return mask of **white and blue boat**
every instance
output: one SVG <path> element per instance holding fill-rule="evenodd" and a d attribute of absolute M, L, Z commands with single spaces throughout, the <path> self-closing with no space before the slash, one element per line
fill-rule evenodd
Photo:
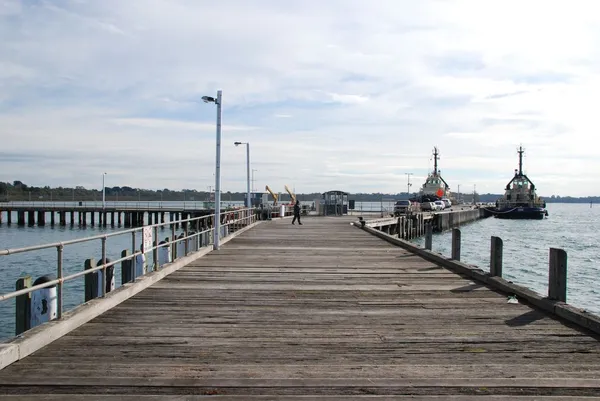
<path fill-rule="evenodd" d="M 536 188 L 534 184 L 522 170 L 522 162 L 524 151 L 520 146 L 518 151 L 519 157 L 519 167 L 514 176 L 506 186 L 504 196 L 496 201 L 496 207 L 494 211 L 495 217 L 506 219 L 542 219 L 549 214 L 546 209 L 546 203 L 536 193 Z"/>

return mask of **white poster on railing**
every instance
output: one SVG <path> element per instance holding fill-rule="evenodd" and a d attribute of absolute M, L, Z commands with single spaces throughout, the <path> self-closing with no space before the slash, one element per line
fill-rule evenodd
<path fill-rule="evenodd" d="M 142 239 L 142 248 L 144 253 L 149 251 L 152 247 L 153 244 L 152 227 L 145 227 L 143 228 Z"/>

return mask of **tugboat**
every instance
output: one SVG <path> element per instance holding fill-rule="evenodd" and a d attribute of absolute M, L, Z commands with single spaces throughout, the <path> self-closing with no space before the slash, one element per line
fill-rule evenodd
<path fill-rule="evenodd" d="M 542 219 L 549 214 L 546 209 L 546 204 L 536 193 L 536 188 L 532 181 L 522 172 L 522 161 L 524 150 L 520 146 L 518 151 L 519 157 L 519 167 L 514 176 L 506 186 L 504 196 L 496 201 L 496 209 L 494 212 L 495 217 L 506 219 Z"/>
<path fill-rule="evenodd" d="M 434 147 L 433 153 L 434 161 L 434 167 L 433 172 L 429 173 L 425 182 L 421 189 L 420 194 L 423 201 L 435 201 L 445 197 L 450 197 L 450 188 L 446 181 L 442 178 L 441 173 L 438 167 L 439 152 L 437 147 Z"/>

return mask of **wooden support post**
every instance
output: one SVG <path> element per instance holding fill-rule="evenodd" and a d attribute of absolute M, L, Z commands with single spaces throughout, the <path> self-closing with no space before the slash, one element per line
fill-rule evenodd
<path fill-rule="evenodd" d="M 2 210 L 0 210 L 0 226 L 2 223 Z"/>
<path fill-rule="evenodd" d="M 460 261 L 461 245 L 461 233 L 460 229 L 456 228 L 455 227 L 452 231 L 452 257 L 451 257 L 453 260 Z"/>
<path fill-rule="evenodd" d="M 134 259 L 122 260 L 121 267 L 122 284 L 135 281 L 134 263 Z M 131 250 L 126 249 L 121 252 L 122 258 L 132 255 Z"/>
<path fill-rule="evenodd" d="M 503 251 L 503 240 L 498 237 L 492 236 L 491 239 L 490 264 L 490 272 L 491 276 L 502 277 Z"/>
<path fill-rule="evenodd" d="M 95 273 L 89 273 L 84 276 L 85 298 L 85 302 L 89 301 L 100 296 L 98 293 L 98 287 L 99 289 L 98 280 L 99 276 L 96 271 Z M 85 259 L 84 270 L 88 270 L 97 266 L 97 261 L 93 258 Z"/>
<path fill-rule="evenodd" d="M 50 211 L 50 218 L 51 222 L 50 222 L 52 227 L 54 227 L 55 223 L 55 213 L 54 211 Z"/>
<path fill-rule="evenodd" d="M 10 211 L 7 211 L 7 224 L 10 225 L 12 224 L 12 211 L 8 210 Z"/>
<path fill-rule="evenodd" d="M 549 275 L 548 298 L 552 300 L 567 302 L 567 254 L 565 250 L 556 248 L 550 248 L 549 257 Z"/>
<path fill-rule="evenodd" d="M 82 224 L 84 227 L 87 226 L 87 212 L 83 211 L 85 212 L 82 212 Z M 92 214 L 93 216 L 93 213 Z"/>
<path fill-rule="evenodd" d="M 113 212 L 110 213 L 111 217 L 111 227 L 114 227 L 115 225 L 115 213 Z"/>
<path fill-rule="evenodd" d="M 35 211 L 29 211 L 28 214 L 28 226 L 33 226 L 35 223 Z"/>
<path fill-rule="evenodd" d="M 149 212 L 147 218 L 147 225 L 151 225 L 153 224 L 152 219 L 152 212 Z"/>
<path fill-rule="evenodd" d="M 126 212 L 124 212 L 124 227 L 126 228 L 130 227 L 129 218 L 130 213 Z"/>
<path fill-rule="evenodd" d="M 117 223 L 118 227 L 121 227 L 122 223 L 122 213 L 120 212 L 116 212 L 117 214 Z"/>
<path fill-rule="evenodd" d="M 43 210 L 41 210 L 37 212 L 37 218 L 38 226 L 45 226 L 45 218 L 46 212 Z"/>
<path fill-rule="evenodd" d="M 15 335 L 19 335 L 30 329 L 31 313 L 31 293 L 21 295 L 16 297 L 15 308 Z M 32 280 L 31 276 L 25 276 L 19 278 L 16 282 L 16 291 L 21 290 L 32 286 Z"/>
<path fill-rule="evenodd" d="M 76 212 L 72 211 L 70 213 L 70 225 L 73 226 L 75 221 L 75 213 Z"/>
<path fill-rule="evenodd" d="M 93 227 L 95 224 L 95 214 L 97 214 L 93 211 L 91 211 L 91 226 Z"/>
<path fill-rule="evenodd" d="M 17 214 L 17 222 L 18 226 L 24 226 L 25 224 L 25 212 L 23 211 L 18 211 Z"/>
<path fill-rule="evenodd" d="M 427 224 L 425 228 L 425 249 L 431 250 L 432 248 L 432 238 L 433 228 L 431 224 Z"/>
<path fill-rule="evenodd" d="M 107 225 L 108 212 L 103 212 L 103 226 L 106 227 Z"/>
<path fill-rule="evenodd" d="M 100 212 L 98 214 L 98 221 L 99 219 L 98 223 L 99 227 L 102 227 L 103 223 L 103 214 L 104 213 Z"/>

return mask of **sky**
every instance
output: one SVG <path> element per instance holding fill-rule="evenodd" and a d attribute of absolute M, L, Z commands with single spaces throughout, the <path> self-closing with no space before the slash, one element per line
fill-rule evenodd
<path fill-rule="evenodd" d="M 409 176 L 415 192 L 433 167 L 432 147 L 440 148 L 440 170 L 453 191 L 501 193 L 517 167 L 517 147 L 525 147 L 524 168 L 542 196 L 587 196 L 600 194 L 600 160 L 598 148 L 600 89 L 600 2 L 591 1 L 333 0 L 93 0 L 0 0 L 0 181 L 20 180 L 32 186 L 82 186 L 101 189 L 104 171 L 107 186 L 208 190 L 215 187 L 216 107 L 200 99 L 222 90 L 221 190 L 246 191 L 246 146 L 234 147 L 234 141 L 249 142 L 255 189 L 283 192 L 285 184 L 299 193 L 330 191 L 399 193 L 406 191 Z"/>

